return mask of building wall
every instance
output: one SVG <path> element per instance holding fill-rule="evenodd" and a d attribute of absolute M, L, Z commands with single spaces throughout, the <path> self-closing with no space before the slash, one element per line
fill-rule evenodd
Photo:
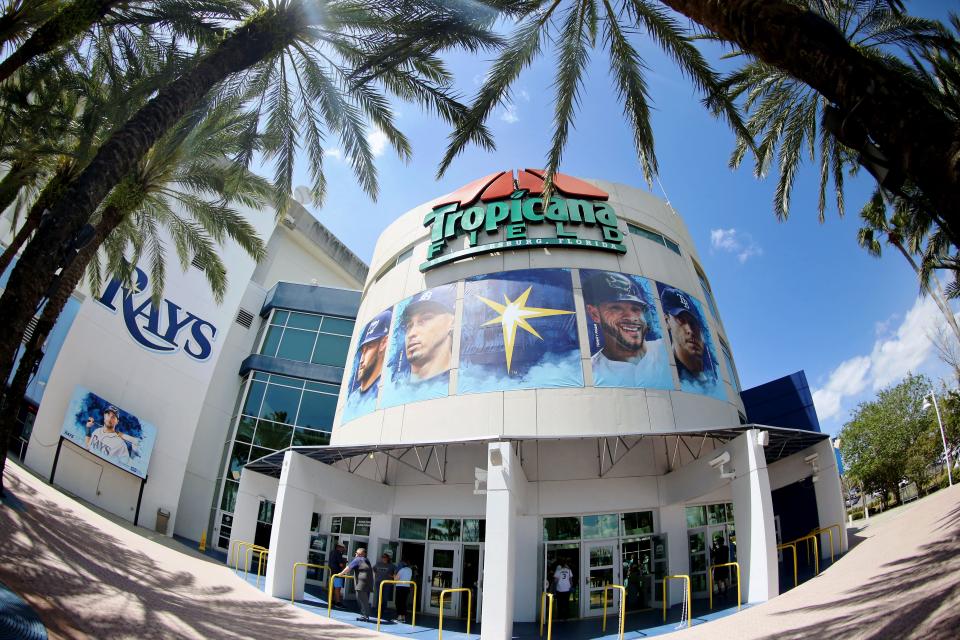
<path fill-rule="evenodd" d="M 361 330 L 378 313 L 417 293 L 442 284 L 457 283 L 457 302 L 450 388 L 451 396 L 377 410 L 346 422 L 342 414 L 348 389 L 342 389 L 332 444 L 405 443 L 496 436 L 682 431 L 739 424 L 743 409 L 736 382 L 722 361 L 720 344 L 729 345 L 721 322 L 709 309 L 695 265 L 700 262 L 684 222 L 669 206 L 642 190 L 598 180 L 587 181 L 609 193 L 628 251 L 623 255 L 593 250 L 567 249 L 513 249 L 462 260 L 421 273 L 418 266 L 426 260 L 430 232 L 422 223 L 435 201 L 426 203 L 401 216 L 382 233 L 376 246 L 357 321 L 357 327 L 348 364 L 352 363 Z M 463 278 L 496 272 L 539 268 L 573 268 L 573 288 L 585 382 L 585 387 L 536 389 L 455 395 L 464 291 Z M 605 388 L 593 387 L 583 297 L 577 270 L 582 268 L 599 269 L 638 275 L 682 289 L 700 302 L 717 350 L 718 362 L 726 393 L 726 401 L 676 390 L 677 371 L 670 358 L 675 390 Z M 681 255 L 630 232 L 628 223 L 660 232 L 679 244 Z M 529 226 L 529 237 L 548 235 L 552 230 Z M 485 241 L 505 240 L 502 229 L 499 235 L 485 236 Z M 397 262 L 399 257 L 412 248 L 412 256 Z M 663 315 L 658 306 L 658 313 L 665 331 Z"/>

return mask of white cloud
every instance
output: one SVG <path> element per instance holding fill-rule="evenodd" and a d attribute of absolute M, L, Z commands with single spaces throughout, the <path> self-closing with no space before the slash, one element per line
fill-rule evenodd
<path fill-rule="evenodd" d="M 735 228 L 725 229 L 712 229 L 710 235 L 711 247 L 716 250 L 736 255 L 738 261 L 742 264 L 752 257 L 763 255 L 763 250 L 754 240 L 750 234 L 743 232 L 738 232 Z"/>
<path fill-rule="evenodd" d="M 332 148 L 324 151 L 324 155 L 330 157 L 337 159 L 341 159 L 342 155 L 340 148 Z"/>
<path fill-rule="evenodd" d="M 385 151 L 388 139 L 385 133 L 379 129 L 375 129 L 369 133 L 366 138 L 369 145 L 374 156 L 381 156 Z"/>
<path fill-rule="evenodd" d="M 929 337 L 930 331 L 940 323 L 940 312 L 933 300 L 928 298 L 918 298 L 895 330 L 890 328 L 895 316 L 875 325 L 877 337 L 869 355 L 860 355 L 845 360 L 831 372 L 826 383 L 812 393 L 818 416 L 822 420 L 828 420 L 841 414 L 846 406 L 869 387 L 874 392 L 897 382 L 911 372 L 917 372 L 935 353 Z"/>
<path fill-rule="evenodd" d="M 511 104 L 505 106 L 499 117 L 503 121 L 509 124 L 513 124 L 519 121 L 515 106 Z"/>
<path fill-rule="evenodd" d="M 530 96 L 528 92 L 524 89 L 520 89 L 517 93 L 518 97 L 524 101 L 525 102 L 529 102 L 530 100 Z"/>

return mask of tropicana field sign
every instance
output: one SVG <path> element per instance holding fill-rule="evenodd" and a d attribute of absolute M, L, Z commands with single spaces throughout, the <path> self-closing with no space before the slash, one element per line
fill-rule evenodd
<path fill-rule="evenodd" d="M 432 229 L 426 261 L 420 265 L 420 271 L 424 272 L 440 265 L 476 255 L 507 249 L 552 247 L 583 248 L 625 253 L 626 248 L 614 208 L 607 201 L 607 193 L 583 181 L 561 174 L 554 175 L 555 192 L 544 209 L 542 196 L 544 184 L 542 170 L 526 169 L 515 180 L 512 171 L 502 171 L 477 180 L 442 198 L 425 217 L 424 225 Z M 554 235 L 546 237 L 528 237 L 528 228 L 533 225 L 549 227 Z M 581 235 L 588 228 L 600 229 L 599 238 L 588 238 Z M 454 240 L 466 237 L 466 248 L 451 250 Z M 504 239 L 484 243 L 484 236 L 498 235 L 503 229 Z"/>

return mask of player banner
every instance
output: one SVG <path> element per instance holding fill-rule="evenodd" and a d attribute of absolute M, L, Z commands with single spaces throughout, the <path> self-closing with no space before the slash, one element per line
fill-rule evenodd
<path fill-rule="evenodd" d="M 654 301 L 655 295 L 651 282 L 643 277 L 607 271 L 581 269 L 580 273 L 587 318 L 588 339 L 590 346 L 594 385 L 600 387 L 650 388 L 672 390 L 674 386 L 668 353 Z"/>
<path fill-rule="evenodd" d="M 360 336 L 352 365 L 347 397 L 341 416 L 341 424 L 367 414 L 376 409 L 386 355 L 386 351 L 392 316 L 392 309 L 388 309 L 380 313 L 366 324 Z"/>
<path fill-rule="evenodd" d="M 569 269 L 540 269 L 503 272 L 472 277 L 465 281 L 464 304 L 457 393 L 465 393 L 536 388 L 584 386 L 583 374 L 578 343 L 571 274 Z"/>
<path fill-rule="evenodd" d="M 382 408 L 423 400 L 447 396 L 453 352 L 454 314 L 456 298 L 456 283 L 426 290 L 397 304 L 392 311 L 396 318 L 389 342 L 386 374 L 383 379 Z"/>
<path fill-rule="evenodd" d="M 119 408 L 110 402 L 79 385 L 72 395 L 61 431 L 63 437 L 110 463 L 141 478 L 146 478 L 148 465 L 156 439 L 156 427 Z"/>
<path fill-rule="evenodd" d="M 721 376 L 716 353 L 704 312 L 698 300 L 681 290 L 657 281 L 657 286 L 672 347 L 672 353 L 677 369 L 681 390 L 706 395 L 723 400 L 727 399 L 726 390 Z"/>

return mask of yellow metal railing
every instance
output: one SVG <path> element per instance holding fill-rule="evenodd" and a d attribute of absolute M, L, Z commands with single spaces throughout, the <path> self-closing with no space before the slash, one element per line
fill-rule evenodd
<path fill-rule="evenodd" d="M 713 593 L 712 589 L 713 577 L 713 569 L 732 566 L 736 567 L 737 579 L 737 594 L 738 612 L 741 608 L 741 581 L 740 566 L 738 562 L 729 562 L 727 563 L 723 563 L 711 565 L 708 570 L 708 582 L 709 604 L 710 611 L 713 609 Z"/>
<path fill-rule="evenodd" d="M 244 554 L 240 551 L 243 546 L 250 547 L 264 548 L 251 542 L 240 540 L 236 540 L 231 543 L 231 551 L 233 558 L 233 563 L 235 571 L 239 571 L 240 563 L 240 559 Z"/>
<path fill-rule="evenodd" d="M 328 617 L 331 617 L 332 613 L 332 608 L 333 600 L 332 602 L 334 584 L 334 580 L 339 577 L 339 578 L 356 580 L 355 576 L 347 574 L 335 574 L 329 577 L 328 598 Z"/>
<path fill-rule="evenodd" d="M 262 552 L 266 552 L 269 550 L 266 548 L 258 545 L 252 544 L 248 544 L 244 553 L 244 566 L 245 576 L 249 575 L 249 570 L 251 555 L 254 553 Z"/>
<path fill-rule="evenodd" d="M 690 577 L 687 575 L 670 575 L 664 577 L 662 582 L 663 586 L 663 620 L 665 623 L 667 619 L 668 599 L 668 591 L 667 587 L 670 579 L 680 579 L 684 580 L 686 584 L 687 605 L 687 617 L 688 627 L 692 626 L 692 609 L 691 586 Z"/>
<path fill-rule="evenodd" d="M 812 541 L 813 549 L 815 571 L 815 575 L 819 575 L 819 553 L 818 538 L 817 534 L 809 534 L 791 541 L 793 543 L 799 543 L 803 541 Z M 809 548 L 810 542 L 808 542 L 807 547 L 808 554 L 807 557 L 809 562 L 810 556 Z"/>
<path fill-rule="evenodd" d="M 257 576 L 256 585 L 258 589 L 260 586 L 260 578 L 262 574 L 262 570 L 266 569 L 266 560 L 265 556 L 269 555 L 269 550 L 265 549 L 258 549 L 253 552 L 259 555 L 258 561 Z"/>
<path fill-rule="evenodd" d="M 541 596 L 540 611 L 540 637 L 543 637 L 545 610 L 548 606 L 550 608 L 546 610 L 547 626 L 547 640 L 551 640 L 552 636 L 552 618 L 554 606 L 554 594 L 544 591 Z M 547 601 L 549 601 L 549 605 L 547 605 Z"/>
<path fill-rule="evenodd" d="M 619 590 L 621 594 L 620 602 L 619 621 L 619 639 L 623 640 L 625 627 L 625 613 L 626 587 L 622 585 L 605 585 L 603 588 L 603 614 L 602 631 L 606 632 L 608 593 L 609 590 Z"/>
<path fill-rule="evenodd" d="M 408 584 L 413 586 L 412 625 L 416 626 L 417 583 L 410 580 L 384 580 L 379 583 L 377 615 L 377 631 L 380 630 L 383 599 L 383 586 L 387 584 Z M 442 624 L 442 616 L 441 621 Z"/>
<path fill-rule="evenodd" d="M 837 544 L 838 550 L 842 551 L 842 546 L 840 540 L 842 533 L 842 531 L 839 524 L 833 524 L 825 527 L 821 527 L 811 531 L 810 535 L 819 535 L 823 533 L 828 533 L 830 539 L 831 561 L 831 567 L 834 562 L 834 542 L 833 529 L 837 528 Z"/>
<path fill-rule="evenodd" d="M 329 566 L 325 565 L 312 564 L 303 562 L 296 562 L 293 566 L 293 573 L 291 593 L 291 603 L 295 604 L 296 582 L 296 576 L 298 567 L 302 566 L 312 568 L 324 569 L 328 572 L 333 571 Z"/>
<path fill-rule="evenodd" d="M 464 587 L 459 588 L 451 588 L 443 589 L 440 594 L 439 605 L 440 612 L 439 617 L 438 640 L 442 640 L 443 621 L 444 609 L 444 595 L 448 593 L 465 592 L 468 594 L 468 602 L 467 619 L 466 634 L 470 635 L 470 628 L 472 613 L 472 593 L 471 589 Z"/>
<path fill-rule="evenodd" d="M 791 550 L 793 557 L 793 572 L 795 587 L 798 586 L 798 575 L 797 558 L 796 543 L 786 543 L 784 544 L 778 545 L 777 550 L 784 550 L 788 548 Z"/>

